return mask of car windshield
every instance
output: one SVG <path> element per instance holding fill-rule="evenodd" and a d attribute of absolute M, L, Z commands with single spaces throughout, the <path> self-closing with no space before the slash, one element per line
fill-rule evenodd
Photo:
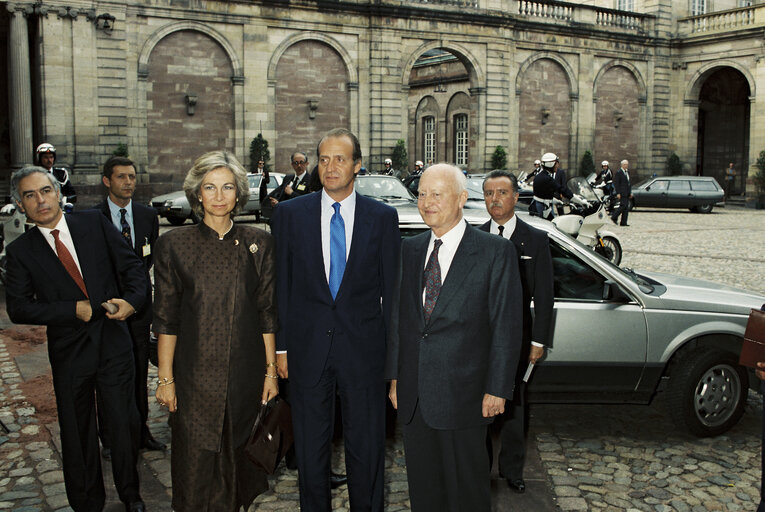
<path fill-rule="evenodd" d="M 249 188 L 258 188 L 262 177 L 262 175 L 248 175 L 248 178 Z"/>
<path fill-rule="evenodd" d="M 630 268 L 623 268 L 615 265 L 609 260 L 569 235 L 559 230 L 555 230 L 555 234 L 566 239 L 567 244 L 577 246 L 591 256 L 594 257 L 607 266 L 617 271 L 635 282 L 641 290 L 644 293 L 648 294 L 653 292 L 654 288 L 653 284 Z"/>
<path fill-rule="evenodd" d="M 468 199 L 471 200 L 484 201 L 483 189 L 484 176 L 468 176 L 467 181 Z"/>
<path fill-rule="evenodd" d="M 410 202 L 415 200 L 414 196 L 408 191 L 401 181 L 394 177 L 382 176 L 365 176 L 356 178 L 355 185 L 356 191 L 361 194 L 372 198 L 384 201 L 405 201 Z"/>

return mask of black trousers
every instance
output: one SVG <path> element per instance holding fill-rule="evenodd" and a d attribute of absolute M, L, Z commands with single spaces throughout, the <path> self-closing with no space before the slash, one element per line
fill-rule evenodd
<path fill-rule="evenodd" d="M 615 209 L 612 215 L 612 219 L 615 223 L 621 214 L 621 218 L 620 225 L 627 225 L 627 222 L 629 210 L 629 197 L 625 197 L 623 196 L 620 200 L 619 208 Z"/>
<path fill-rule="evenodd" d="M 53 381 L 56 398 L 62 445 L 62 454 L 65 485 L 70 506 L 77 512 L 100 512 L 104 507 L 105 495 L 97 435 L 95 397 L 100 396 L 102 421 L 109 433 L 109 441 L 112 451 L 112 466 L 114 482 L 120 499 L 125 503 L 140 499 L 137 467 L 138 431 L 139 420 L 135 402 L 133 353 L 127 352 L 111 358 L 101 358 L 96 369 L 85 371 L 76 367 L 77 358 L 52 362 Z"/>
<path fill-rule="evenodd" d="M 514 480 L 523 479 L 523 470 L 525 462 L 526 446 L 526 427 L 527 411 L 525 395 L 526 388 L 525 383 L 517 384 L 514 400 L 506 402 L 505 413 L 499 418 L 500 424 L 500 434 L 501 446 L 498 459 L 500 476 Z"/>
<path fill-rule="evenodd" d="M 489 467 L 489 461 L 485 443 L 487 431 L 487 426 L 458 430 L 441 430 L 433 429 L 425 423 L 418 403 L 410 423 L 402 426 L 411 508 L 412 512 L 489 512 L 491 508 L 491 493 Z"/>
<path fill-rule="evenodd" d="M 299 474 L 300 504 L 302 512 L 329 512 L 331 508 L 331 495 L 330 480 L 332 440 L 334 427 L 336 394 L 339 395 L 345 448 L 346 473 L 348 478 L 350 509 L 354 511 L 382 512 L 384 483 L 383 479 L 385 456 L 385 408 L 386 390 L 383 378 L 359 382 L 351 378 L 342 371 L 342 365 L 336 364 L 331 350 L 326 367 L 318 384 L 310 387 L 300 386 L 292 379 L 289 386 L 290 402 L 292 409 L 295 446 Z"/>

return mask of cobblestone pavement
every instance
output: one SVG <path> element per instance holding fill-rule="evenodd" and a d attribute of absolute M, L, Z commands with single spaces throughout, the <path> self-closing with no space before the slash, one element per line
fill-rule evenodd
<path fill-rule="evenodd" d="M 759 395 L 751 393 L 743 420 L 727 434 L 711 439 L 696 439 L 676 430 L 667 417 L 661 395 L 650 405 L 534 405 L 531 411 L 530 454 L 540 461 L 540 487 L 529 487 L 540 494 L 551 493 L 560 510 L 653 511 L 754 511 L 759 498 L 760 440 L 762 405 Z M 606 226 L 620 237 L 624 251 L 623 266 L 674 273 L 716 281 L 765 294 L 765 211 L 717 209 L 710 216 L 676 211 L 636 211 L 630 214 L 631 227 Z M 57 425 L 40 425 L 21 388 L 22 374 L 6 347 L 8 340 L 0 339 L 0 419 L 9 431 L 0 431 L 0 510 L 27 511 L 68 511 L 58 450 L 51 438 L 57 441 Z M 151 511 L 170 511 L 170 453 L 146 452 L 142 454 L 141 475 L 144 496 Z M 282 467 L 270 480 L 271 490 L 259 497 L 249 511 L 293 511 L 298 509 L 297 474 Z M 386 511 L 408 510 L 408 494 L 401 441 L 390 440 L 387 448 L 386 469 Z M 523 505 L 525 498 L 507 493 L 494 481 L 495 510 L 552 510 L 555 506 Z M 156 438 L 169 444 L 170 435 L 165 412 L 154 403 L 150 403 L 150 427 Z M 106 465 L 105 472 L 108 491 L 107 512 L 120 510 Z M 347 488 L 334 491 L 333 508 L 340 511 L 348 510 Z M 342 450 L 337 447 L 333 467 L 343 470 Z"/>

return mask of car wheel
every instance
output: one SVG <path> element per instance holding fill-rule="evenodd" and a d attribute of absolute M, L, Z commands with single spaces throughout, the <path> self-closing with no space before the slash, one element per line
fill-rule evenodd
<path fill-rule="evenodd" d="M 636 207 L 635 201 L 634 197 L 629 199 L 629 208 L 630 210 L 634 210 Z"/>
<path fill-rule="evenodd" d="M 192 211 L 189 218 L 190 218 L 193 224 L 197 224 L 199 223 L 201 219 L 196 213 Z"/>
<path fill-rule="evenodd" d="M 179 226 L 183 224 L 186 220 L 187 219 L 183 218 L 169 216 L 167 219 L 170 224 L 174 226 Z"/>
<path fill-rule="evenodd" d="M 744 368 L 737 364 L 737 356 L 717 350 L 702 350 L 690 353 L 678 362 L 670 376 L 668 396 L 668 403 L 671 415 L 678 427 L 685 429 L 700 437 L 715 436 L 727 431 L 739 421 L 744 411 L 748 390 L 748 377 Z"/>
<path fill-rule="evenodd" d="M 706 204 L 704 205 L 696 206 L 695 211 L 699 213 L 705 213 L 703 214 L 711 213 L 713 206 L 712 204 Z"/>

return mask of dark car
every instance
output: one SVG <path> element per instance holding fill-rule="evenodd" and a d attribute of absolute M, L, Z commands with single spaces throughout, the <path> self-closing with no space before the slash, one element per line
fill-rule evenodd
<path fill-rule="evenodd" d="M 723 201 L 724 191 L 713 177 L 699 176 L 665 176 L 649 178 L 632 187 L 633 201 L 632 207 L 679 208 L 688 208 L 691 212 L 710 213 L 715 205 Z"/>

